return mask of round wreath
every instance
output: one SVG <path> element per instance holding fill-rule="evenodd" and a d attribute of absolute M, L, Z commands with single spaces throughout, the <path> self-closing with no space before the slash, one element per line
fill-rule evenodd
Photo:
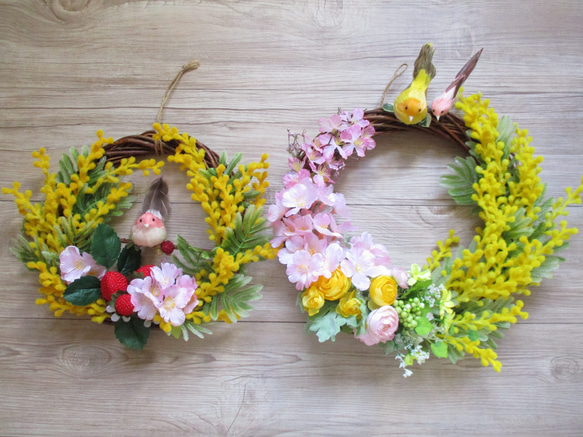
<path fill-rule="evenodd" d="M 268 220 L 273 224 L 275 237 L 272 242 L 291 282 L 300 290 L 298 304 L 308 315 L 307 328 L 316 333 L 320 341 L 333 340 L 340 331 L 352 334 L 367 345 L 379 344 L 387 354 L 394 352 L 407 377 L 412 373 L 407 367 L 415 362 L 421 364 L 432 355 L 455 362 L 469 353 L 499 372 L 501 365 L 494 350 L 502 330 L 527 315 L 516 295 L 530 295 L 528 287 L 551 275 L 563 259 L 555 255 L 577 231 L 558 219 L 567 214 L 566 206 L 581 202 L 582 185 L 575 190 L 567 189 L 567 197 L 554 200 L 545 196 L 545 186 L 538 176 L 542 159 L 535 156 L 530 137 L 507 117 L 500 117 L 479 94 L 463 97 L 460 92 L 456 107 L 463 112 L 463 120 L 452 114 L 423 115 L 421 123 L 410 124 L 396 113 L 396 104 L 365 112 L 359 109 L 319 120 L 320 132 L 312 141 L 301 135 L 292 135 L 289 147 L 291 171 L 283 177 L 284 189 L 276 195 L 276 203 L 269 208 Z M 416 263 L 406 270 L 392 265 L 386 248 L 366 232 L 346 238 L 343 233 L 356 230 L 348 221 L 349 213 L 344 196 L 334 190 L 334 183 L 349 156 L 364 157 L 366 151 L 375 148 L 374 135 L 403 130 L 419 130 L 448 139 L 463 147 L 467 156 L 457 158 L 448 166 L 453 172 L 441 178 L 456 204 L 473 206 L 484 223 L 468 246 L 452 250 L 459 240 L 452 230 L 444 241 L 440 241 L 422 268 Z"/>
<path fill-rule="evenodd" d="M 267 181 L 267 154 L 258 162 L 240 165 L 241 153 L 228 161 L 225 153 L 220 156 L 194 138 L 166 125 L 155 123 L 152 131 L 114 141 L 99 130 L 95 144 L 80 151 L 74 148 L 60 159 L 58 172 L 51 173 L 49 156 L 44 148 L 34 152 L 35 166 L 41 169 L 45 177 L 41 191 L 45 201 L 33 204 L 31 191 L 19 192 L 20 184 L 16 181 L 12 188 L 2 188 L 4 194 L 13 194 L 20 214 L 24 216 L 24 233 L 18 237 L 13 253 L 30 269 L 38 271 L 42 298 L 37 299 L 37 304 L 48 304 L 51 311 L 58 317 L 66 311 L 76 315 L 90 315 L 92 320 L 99 323 L 106 321 L 115 323 L 115 335 L 123 345 L 136 349 L 144 348 L 152 326 L 158 326 L 166 333 L 188 340 L 189 331 L 200 337 L 212 333 L 204 325 L 214 321 L 236 322 L 238 318 L 247 316 L 252 307 L 249 302 L 260 298 L 261 285 L 249 285 L 252 278 L 245 273 L 245 264 L 276 256 L 263 232 L 268 225 L 261 215 Z M 154 154 L 168 155 L 168 161 L 175 162 L 189 177 L 187 188 L 206 214 L 209 238 L 215 244 L 211 250 L 192 247 L 184 238 L 178 236 L 176 244 L 164 240 L 160 249 L 168 255 L 177 249 L 179 256 L 173 255 L 171 260 L 163 260 L 160 266 L 141 265 L 142 246 L 157 246 L 166 236 L 145 243 L 119 238 L 108 222 L 133 205 L 132 183 L 123 181 L 123 177 L 139 169 L 146 176 L 151 171 L 158 175 L 164 162 L 154 159 L 137 161 L 135 157 Z M 146 218 L 159 222 L 164 214 L 150 209 L 135 222 Z M 154 186 L 162 187 L 162 196 L 167 190 L 159 180 Z"/>

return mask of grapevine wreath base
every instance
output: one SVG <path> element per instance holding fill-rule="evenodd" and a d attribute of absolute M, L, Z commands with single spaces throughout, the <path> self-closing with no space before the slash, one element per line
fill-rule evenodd
<path fill-rule="evenodd" d="M 320 133 L 312 140 L 293 134 L 289 146 L 291 171 L 283 177 L 284 189 L 276 195 L 276 203 L 269 208 L 268 220 L 273 223 L 275 237 L 272 242 L 291 282 L 300 290 L 298 304 L 308 315 L 307 328 L 317 334 L 320 341 L 333 340 L 339 332 L 349 333 L 368 345 L 378 344 L 388 354 L 394 351 L 407 377 L 412 372 L 406 367 L 416 362 L 421 364 L 432 355 L 455 362 L 468 354 L 499 371 L 501 365 L 494 350 L 502 332 L 519 317 L 526 318 L 522 301 L 516 299 L 553 272 L 562 260 L 556 253 L 567 246 L 567 239 L 577 231 L 558 218 L 567 215 L 568 204 L 580 203 L 583 186 L 566 190 L 568 196 L 554 200 L 545 196 L 545 187 L 538 175 L 542 158 L 535 156 L 530 137 L 506 116 L 500 117 L 478 93 L 467 97 L 460 96 L 457 106 L 463 113 L 463 120 L 450 113 L 437 119 L 431 114 L 420 124 L 406 125 L 394 115 L 392 105 L 369 111 L 343 112 L 319 121 Z M 350 155 L 364 157 L 366 151 L 375 148 L 374 136 L 402 130 L 419 130 L 448 139 L 463 147 L 466 156 L 457 157 L 449 167 L 452 172 L 441 179 L 456 203 L 473 207 L 483 223 L 467 247 L 453 248 L 459 241 L 453 230 L 437 247 L 421 268 L 417 263 L 405 269 L 391 265 L 387 249 L 366 232 L 348 237 L 343 233 L 355 230 L 348 221 L 349 213 L 343 194 L 334 191 L 334 183 Z"/>
<path fill-rule="evenodd" d="M 20 214 L 24 216 L 24 230 L 12 251 L 28 268 L 38 272 L 42 297 L 37 300 L 37 304 L 47 304 L 57 317 L 67 312 L 81 316 L 89 315 L 94 322 L 114 322 L 116 337 L 129 348 L 142 349 L 146 343 L 152 327 L 157 326 L 170 335 L 187 340 L 190 332 L 200 337 L 211 333 L 205 325 L 214 321 L 236 322 L 238 318 L 247 316 L 253 300 L 260 298 L 261 285 L 250 285 L 251 277 L 245 273 L 245 264 L 275 257 L 275 253 L 262 233 L 267 226 L 261 215 L 267 181 L 267 155 L 263 155 L 260 161 L 242 165 L 240 152 L 229 161 L 224 153 L 220 156 L 187 134 L 180 134 L 177 129 L 156 123 L 152 131 L 114 141 L 98 132 L 98 141 L 80 151 L 74 148 L 60 159 L 58 172 L 51 173 L 49 156 L 44 148 L 34 152 L 35 166 L 41 169 L 45 178 L 41 191 L 45 201 L 32 203 L 32 191 L 20 192 L 18 182 L 2 191 L 13 195 Z M 119 238 L 108 222 L 133 205 L 132 183 L 123 181 L 123 177 L 137 170 L 159 174 L 164 162 L 154 159 L 144 159 L 138 162 L 136 157 L 153 154 L 168 155 L 168 161 L 176 163 L 189 177 L 187 188 L 207 215 L 208 235 L 214 246 L 210 249 L 195 248 L 178 235 L 176 243 L 165 241 L 155 246 L 168 255 L 177 249 L 173 256 L 157 266 L 142 266 L 142 247 L 129 239 Z M 154 211 L 147 211 L 136 223 L 148 216 L 153 221 L 163 218 Z"/>

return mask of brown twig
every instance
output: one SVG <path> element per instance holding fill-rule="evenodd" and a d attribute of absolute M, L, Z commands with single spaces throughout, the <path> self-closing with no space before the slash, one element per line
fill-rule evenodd
<path fill-rule="evenodd" d="M 165 142 L 160 139 L 155 141 L 152 136 L 156 133 L 153 129 L 138 135 L 132 135 L 124 137 L 104 146 L 106 159 L 107 161 L 117 165 L 124 159 L 131 157 L 145 156 L 150 155 L 165 156 L 174 154 L 176 149 L 179 144 L 178 141 Z M 190 71 L 196 70 L 200 65 L 199 61 L 194 60 L 182 67 L 168 87 L 162 100 L 157 117 L 157 122 L 162 124 L 162 114 L 166 104 L 172 92 L 184 74 Z M 219 155 L 201 142 L 197 140 L 196 147 L 205 151 L 205 155 L 204 160 L 209 168 L 216 168 L 219 164 Z"/>
<path fill-rule="evenodd" d="M 368 120 L 375 129 L 375 135 L 380 135 L 391 132 L 404 131 L 411 130 L 430 133 L 431 134 L 454 142 L 468 152 L 470 148 L 465 144 L 469 139 L 466 132 L 465 122 L 455 115 L 450 113 L 443 116 L 438 120 L 431 114 L 431 122 L 429 127 L 425 127 L 420 125 L 406 125 L 396 118 L 394 113 L 385 111 L 380 108 L 376 109 L 365 111 L 364 118 Z"/>
<path fill-rule="evenodd" d="M 160 155 L 165 156 L 174 154 L 179 142 L 175 140 L 168 142 L 160 141 L 158 146 L 152 136 L 157 132 L 150 130 L 138 135 L 132 135 L 124 137 L 104 146 L 106 159 L 115 165 L 125 158 L 152 155 Z M 197 139 L 196 147 L 205 151 L 205 155 L 204 159 L 208 167 L 216 168 L 219 164 L 219 155 Z"/>

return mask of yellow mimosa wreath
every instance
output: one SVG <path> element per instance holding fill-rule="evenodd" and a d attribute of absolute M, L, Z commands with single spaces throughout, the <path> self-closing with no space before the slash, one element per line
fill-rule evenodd
<path fill-rule="evenodd" d="M 278 249 L 279 261 L 286 265 L 288 278 L 300 291 L 298 303 L 308 314 L 307 328 L 318 335 L 320 341 L 333 340 L 340 331 L 349 333 L 368 345 L 379 344 L 387 353 L 396 352 L 407 377 L 412 372 L 406 367 L 414 362 L 422 363 L 432 354 L 455 362 L 469 353 L 499 371 L 502 365 L 497 359 L 495 340 L 502 337 L 500 330 L 527 316 L 517 295 L 529 295 L 529 287 L 550 276 L 562 259 L 555 254 L 577 230 L 558 218 L 567 215 L 567 205 L 581 202 L 582 185 L 575 190 L 567 189 L 567 197 L 555 200 L 545 197 L 545 186 L 539 178 L 541 157 L 535 157 L 530 137 L 507 117 L 500 117 L 479 94 L 461 98 L 456 105 L 463 113 L 463 120 L 449 113 L 438 120 L 430 114 L 421 124 L 406 125 L 396 117 L 392 105 L 366 112 L 358 109 L 320 120 L 320 133 L 311 141 L 296 135 L 289 147 L 291 172 L 284 176 L 284 189 L 276 195 L 276 203 L 270 207 L 268 218 L 273 224 L 275 236 L 271 244 Z M 338 217 L 349 218 L 343 194 L 334 191 L 334 182 L 349 156 L 356 154 L 359 158 L 375 146 L 374 135 L 407 129 L 421 130 L 450 139 L 466 149 L 470 156 L 456 158 L 450 166 L 452 173 L 441 180 L 457 204 L 474 206 L 484 224 L 467 247 L 452 251 L 458 240 L 453 231 L 432 253 L 423 267 L 415 264 L 406 270 L 391 265 L 387 249 L 366 232 L 347 238 L 344 233 L 352 228 L 348 222 L 338 223 Z"/>
<path fill-rule="evenodd" d="M 248 285 L 252 278 L 245 273 L 245 264 L 274 257 L 274 252 L 262 232 L 267 226 L 261 215 L 267 181 L 267 154 L 258 162 L 240 165 L 241 153 L 229 161 L 225 154 L 220 156 L 187 134 L 180 134 L 177 129 L 156 123 L 152 131 L 114 141 L 98 132 L 98 141 L 80 151 L 74 148 L 60 159 L 58 172 L 51 172 L 49 156 L 44 148 L 33 153 L 34 163 L 44 173 L 43 202 L 33 203 L 31 191 L 20 192 L 20 183 L 15 182 L 12 188 L 3 188 L 2 193 L 13 195 L 19 212 L 24 218 L 23 234 L 17 240 L 13 252 L 30 270 L 38 271 L 41 297 L 36 304 L 47 304 L 57 317 L 67 312 L 77 315 L 89 315 L 94 322 L 114 322 L 116 336 L 125 346 L 142 349 L 148 338 L 151 326 L 157 325 L 168 334 L 187 339 L 189 331 L 200 337 L 211 332 L 203 325 L 216 320 L 235 322 L 252 308 L 249 302 L 260 298 L 261 285 Z M 136 157 L 155 153 L 168 155 L 168 161 L 177 163 L 190 179 L 186 187 L 207 215 L 208 234 L 215 247 L 208 250 L 193 247 L 178 235 L 176 246 L 179 255 L 158 266 L 141 266 L 141 247 L 130 240 L 119 238 L 107 222 L 133 205 L 132 183 L 123 181 L 123 177 L 137 170 L 159 174 L 164 162 L 154 159 L 136 161 Z M 175 249 L 174 243 L 167 241 L 160 246 L 168 255 Z M 146 215 L 154 221 L 156 212 L 148 211 Z"/>

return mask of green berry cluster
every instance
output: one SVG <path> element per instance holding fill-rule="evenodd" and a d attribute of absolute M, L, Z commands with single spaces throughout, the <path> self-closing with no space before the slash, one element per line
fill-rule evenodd
<path fill-rule="evenodd" d="M 421 316 L 422 310 L 426 305 L 417 297 L 411 299 L 405 300 L 397 300 L 392 304 L 399 316 L 399 320 L 402 325 L 406 328 L 413 329 L 417 327 L 417 323 L 416 319 Z"/>

